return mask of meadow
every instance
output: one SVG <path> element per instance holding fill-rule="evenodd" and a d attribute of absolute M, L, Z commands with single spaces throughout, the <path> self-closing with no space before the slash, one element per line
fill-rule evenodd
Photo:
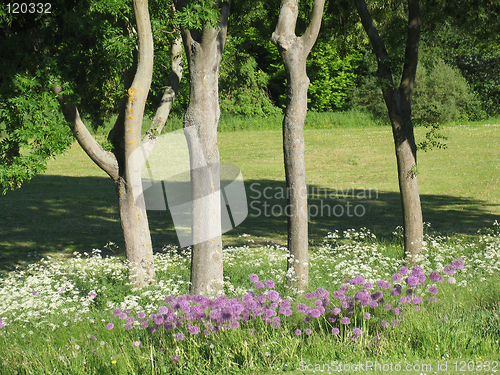
<path fill-rule="evenodd" d="M 75 144 L 67 153 L 50 162 L 46 173 L 0 199 L 0 374 L 248 374 L 356 372 L 373 373 L 387 372 L 424 373 L 465 373 L 488 374 L 498 372 L 500 359 L 500 128 L 493 123 L 443 126 L 448 148 L 419 153 L 419 180 L 425 224 L 425 251 L 418 268 L 406 270 L 403 263 L 400 200 L 391 130 L 376 121 L 352 113 L 343 117 L 311 115 L 306 123 L 306 160 L 310 207 L 333 209 L 320 214 L 310 209 L 310 288 L 304 296 L 289 294 L 286 288 L 286 217 L 279 214 L 286 203 L 278 194 L 285 187 L 279 121 L 273 120 L 258 130 L 242 117 L 226 120 L 219 135 L 221 160 L 240 166 L 247 191 L 249 215 L 241 225 L 224 235 L 225 295 L 213 300 L 189 295 L 189 249 L 179 249 L 169 212 L 148 212 L 154 248 L 158 283 L 144 290 L 133 290 L 127 283 L 127 274 L 113 184 Z M 417 128 L 417 139 L 425 134 L 425 128 Z M 170 129 L 178 127 L 173 117 Z"/>

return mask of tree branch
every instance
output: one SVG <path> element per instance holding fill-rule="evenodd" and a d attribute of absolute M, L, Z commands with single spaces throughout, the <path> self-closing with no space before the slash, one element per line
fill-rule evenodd
<path fill-rule="evenodd" d="M 320 30 L 325 2 L 325 0 L 315 0 L 313 6 L 311 17 L 309 24 L 305 32 L 300 38 L 303 44 L 306 53 L 308 55 L 316 40 Z"/>
<path fill-rule="evenodd" d="M 421 20 L 420 13 L 419 0 L 408 0 L 409 9 L 408 30 L 407 40 L 405 52 L 405 60 L 402 77 L 400 85 L 400 89 L 404 100 L 403 106 L 403 110 L 410 110 L 406 107 L 411 103 L 411 99 L 414 87 L 418 60 L 418 45 L 419 47 Z"/>
<path fill-rule="evenodd" d="M 53 88 L 53 92 L 57 95 L 57 99 L 60 105 L 65 118 L 71 129 L 75 134 L 76 139 L 82 148 L 93 161 L 115 181 L 118 177 L 118 163 L 114 154 L 103 149 L 99 143 L 94 139 L 81 119 L 78 110 L 74 104 L 69 104 L 67 95 L 60 95 L 62 91 L 62 87 L 58 84 Z"/>
<path fill-rule="evenodd" d="M 295 34 L 296 23 L 298 15 L 298 0 L 282 0 L 280 10 L 279 16 L 275 31 L 273 33 L 271 39 L 273 43 L 285 52 L 296 42 L 297 38 Z"/>
<path fill-rule="evenodd" d="M 354 0 L 354 2 L 361 20 L 361 22 L 368 36 L 378 62 L 378 70 L 377 75 L 382 78 L 388 80 L 392 90 L 393 82 L 392 74 L 389 63 L 389 57 L 385 46 L 373 22 L 373 20 L 367 7 L 365 0 Z"/>
<path fill-rule="evenodd" d="M 169 78 L 169 84 L 164 93 L 160 105 L 157 110 L 151 126 L 143 140 L 143 143 L 151 141 L 162 132 L 164 126 L 172 107 L 179 88 L 179 85 L 183 75 L 182 56 L 182 39 L 179 34 L 172 43 L 171 52 L 171 66 L 172 66 Z"/>

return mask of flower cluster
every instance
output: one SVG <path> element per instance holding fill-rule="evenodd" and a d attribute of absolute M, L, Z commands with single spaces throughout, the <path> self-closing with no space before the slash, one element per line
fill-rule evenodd
<path fill-rule="evenodd" d="M 273 289 L 275 285 L 274 281 L 268 280 L 265 284 L 259 280 L 257 274 L 251 274 L 250 279 L 255 285 L 255 289 L 268 289 L 257 295 L 253 292 L 249 292 L 241 298 L 234 298 L 230 299 L 224 295 L 214 299 L 199 295 L 183 295 L 176 297 L 171 295 L 166 297 L 164 301 L 165 305 L 159 307 L 158 312 L 147 316 L 144 311 L 137 312 L 137 319 L 130 315 L 130 310 L 123 311 L 117 308 L 112 314 L 125 321 L 124 328 L 128 331 L 136 325 L 144 328 L 148 328 L 150 332 L 154 332 L 161 328 L 168 330 L 184 329 L 188 334 L 197 335 L 201 332 L 206 336 L 224 330 L 238 329 L 240 325 L 259 318 L 273 328 L 281 328 L 281 317 L 292 316 L 291 303 L 288 299 L 283 299 L 279 293 Z M 184 333 L 180 331 L 174 334 L 175 341 L 183 341 L 185 337 Z M 108 330 L 115 328 L 113 323 L 107 323 Z"/>
<path fill-rule="evenodd" d="M 344 279 L 343 285 L 331 295 L 326 289 L 318 288 L 313 292 L 304 294 L 305 301 L 313 301 L 313 306 L 309 306 L 305 303 L 298 303 L 295 308 L 296 313 L 303 315 L 304 324 L 309 324 L 315 320 L 322 318 L 326 320 L 332 335 L 342 334 L 356 341 L 365 333 L 362 328 L 366 326 L 363 321 L 378 321 L 382 327 L 399 326 L 404 310 L 412 307 L 418 311 L 424 302 L 432 303 L 437 302 L 438 287 L 426 284 L 427 277 L 421 267 L 415 266 L 411 270 L 403 265 L 392 277 L 392 282 L 381 279 L 375 285 L 358 275 L 351 279 Z M 171 331 L 176 341 L 184 341 L 185 334 L 196 335 L 202 333 L 206 336 L 225 330 L 237 329 L 246 325 L 251 321 L 259 319 L 274 329 L 282 328 L 282 320 L 293 315 L 291 300 L 282 297 L 274 288 L 274 280 L 260 281 L 257 274 L 252 274 L 249 279 L 260 293 L 249 292 L 241 298 L 229 298 L 224 295 L 214 299 L 198 295 L 167 296 L 157 313 L 148 315 L 143 311 L 137 312 L 137 319 L 130 315 L 130 310 L 115 309 L 113 314 L 125 322 L 124 327 L 128 331 L 136 325 L 153 332 L 161 329 Z M 464 268 L 464 261 L 456 258 L 452 263 L 445 266 L 445 273 L 449 276 L 448 283 L 456 271 Z M 438 271 L 432 271 L 429 275 L 430 282 L 435 283 L 444 282 L 444 278 Z M 307 336 L 313 334 L 313 326 L 309 325 L 303 330 Z M 303 335 L 301 328 L 295 328 L 293 332 L 297 336 Z M 107 323 L 107 329 L 114 329 L 114 323 Z"/>

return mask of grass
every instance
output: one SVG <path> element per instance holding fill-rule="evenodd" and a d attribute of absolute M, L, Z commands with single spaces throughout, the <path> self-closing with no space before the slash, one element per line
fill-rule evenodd
<path fill-rule="evenodd" d="M 381 331 L 379 322 L 388 315 L 380 307 L 362 328 L 366 338 L 352 342 L 349 335 L 334 336 L 328 331 L 333 325 L 323 317 L 309 323 L 314 334 L 296 337 L 293 332 L 299 327 L 304 333 L 307 325 L 294 308 L 301 302 L 313 306 L 312 301 L 292 297 L 293 316 L 282 319 L 282 328 L 277 330 L 258 320 L 240 329 L 223 331 L 214 336 L 190 336 L 178 343 L 170 331 L 151 332 L 137 327 L 127 331 L 112 311 L 116 309 L 156 313 L 166 295 L 178 296 L 189 291 L 189 254 L 177 249 L 174 229 L 169 212 L 148 212 L 160 284 L 145 291 L 134 291 L 128 286 L 115 193 L 110 179 L 92 163 L 77 145 L 49 163 L 47 173 L 1 198 L 0 239 L 0 312 L 6 326 L 0 330 L 0 373 L 72 374 L 249 373 L 306 373 L 312 364 L 324 365 L 337 361 L 347 364 L 370 360 L 386 363 L 432 364 L 434 371 L 447 360 L 448 373 L 453 373 L 453 361 L 474 361 L 474 369 L 490 360 L 490 370 L 481 369 L 475 373 L 493 373 L 493 361 L 499 361 L 499 275 L 500 232 L 492 223 L 500 218 L 500 134 L 495 124 L 447 125 L 442 130 L 448 138 L 448 148 L 419 154 L 419 182 L 425 221 L 432 223 L 426 234 L 426 257 L 421 264 L 427 274 L 434 269 L 442 272 L 445 264 L 462 257 L 467 267 L 456 275 L 458 284 L 439 283 L 439 304 L 422 304 L 420 312 L 410 310 L 399 326 Z M 311 257 L 311 291 L 321 287 L 333 293 L 345 279 L 360 275 L 375 282 L 381 278 L 388 280 L 401 264 L 402 251 L 398 228 L 401 217 L 394 152 L 389 127 L 334 126 L 318 117 L 316 129 L 306 125 L 306 162 L 311 206 L 362 206 L 364 215 L 311 215 L 310 227 Z M 219 133 L 221 160 L 240 166 L 247 189 L 249 216 L 241 225 L 224 235 L 225 295 L 240 298 L 249 290 L 259 293 L 247 279 L 253 272 L 263 280 L 275 280 L 276 290 L 285 296 L 286 262 L 286 218 L 281 215 L 264 215 L 264 205 L 276 213 L 287 203 L 279 196 L 284 186 L 281 131 L 269 130 Z M 110 331 L 105 328 L 110 321 L 116 326 Z M 426 130 L 417 128 L 417 140 Z M 240 119 L 231 119 L 233 128 Z"/>
<path fill-rule="evenodd" d="M 432 366 L 433 372 L 440 366 L 448 366 L 446 373 L 462 373 L 453 367 L 462 367 L 461 360 L 475 369 L 488 363 L 491 370 L 500 360 L 499 302 L 500 228 L 497 224 L 485 229 L 473 240 L 426 233 L 426 253 L 420 264 L 427 276 L 426 284 L 413 290 L 424 299 L 417 312 L 412 304 L 399 303 L 399 298 L 376 286 L 379 279 L 388 280 L 401 269 L 401 259 L 391 257 L 395 250 L 381 243 L 366 229 L 331 233 L 311 254 L 311 291 L 329 290 L 329 305 L 324 301 L 327 312 L 341 305 L 333 291 L 342 291 L 343 279 L 360 275 L 384 292 L 384 304 L 391 304 L 392 310 L 387 311 L 381 304 L 377 307 L 355 307 L 353 316 L 342 308 L 335 323 L 326 318 L 335 316 L 326 313 L 306 323 L 297 306 L 301 303 L 311 307 L 319 306 L 314 295 L 290 298 L 292 316 L 280 312 L 280 328 L 274 328 L 259 318 L 245 322 L 242 318 L 237 329 L 222 329 L 214 334 L 189 333 L 189 328 L 157 329 L 154 322 L 166 295 L 180 296 L 188 291 L 189 251 L 179 254 L 174 247 L 167 248 L 154 256 L 160 283 L 145 290 L 132 290 L 126 283 L 126 266 L 115 257 L 102 257 L 100 252 L 68 259 L 48 259 L 32 264 L 23 272 L 14 272 L 4 279 L 0 289 L 0 307 L 5 325 L 0 331 L 0 373 L 75 374 L 272 374 L 280 373 L 303 374 L 319 366 L 333 369 L 341 364 L 345 367 L 368 362 L 404 366 L 411 365 L 409 373 L 422 373 L 423 366 Z M 246 291 L 269 296 L 273 289 L 285 296 L 285 271 L 286 253 L 282 247 L 269 245 L 264 247 L 236 247 L 225 249 L 225 296 L 246 300 Z M 464 260 L 465 267 L 454 274 L 457 284 L 450 284 L 452 277 L 445 275 L 445 265 L 458 257 Z M 276 285 L 261 290 L 247 278 L 254 273 L 262 280 L 274 280 Z M 430 285 L 438 285 L 438 302 L 427 303 Z M 436 283 L 429 279 L 430 270 L 438 270 L 446 281 Z M 141 328 L 138 312 L 145 312 L 150 329 Z M 364 334 L 353 341 L 352 332 L 356 326 Z M 352 296 L 364 287 L 351 285 L 352 290 L 344 292 Z M 339 324 L 341 316 L 348 316 L 351 322 L 346 326 Z M 331 335 L 332 326 L 340 328 L 340 335 Z M 399 234 L 394 233 L 393 244 L 401 243 Z M 136 318 L 127 329 L 126 316 Z M 383 329 L 382 321 L 398 321 Z M 193 320 L 190 324 L 202 326 L 202 321 Z M 395 307 L 401 308 L 402 313 L 396 316 Z M 370 311 L 370 319 L 362 317 Z M 481 370 L 474 373 L 494 373 Z M 273 309 L 268 303 L 265 311 Z M 370 375 L 378 371 L 365 371 Z"/>

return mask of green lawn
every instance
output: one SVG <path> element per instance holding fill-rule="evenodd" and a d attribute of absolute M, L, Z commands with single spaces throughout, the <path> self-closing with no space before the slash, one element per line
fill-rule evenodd
<path fill-rule="evenodd" d="M 0 198 L 0 207 L 3 214 L 0 219 L 0 270 L 11 269 L 17 261 L 29 253 L 35 254 L 84 252 L 96 248 L 103 249 L 108 242 L 115 242 L 122 251 L 122 236 L 113 184 L 107 175 L 94 165 L 76 142 L 68 153 L 51 161 L 45 174 L 38 176 L 18 190 L 9 192 Z M 402 221 L 395 159 L 390 128 L 386 127 L 332 127 L 328 129 L 305 130 L 307 179 L 310 186 L 310 204 L 319 208 L 324 207 L 323 215 L 312 210 L 309 230 L 311 242 L 317 244 L 330 230 L 365 227 L 369 228 L 381 238 L 387 237 Z M 495 125 L 444 126 L 443 132 L 448 138 L 447 149 L 418 153 L 419 183 L 425 222 L 430 222 L 435 230 L 450 233 L 472 233 L 500 218 L 500 127 Z M 284 189 L 284 171 L 280 130 L 223 132 L 218 135 L 221 161 L 238 165 L 241 169 L 246 186 L 250 214 L 241 225 L 224 235 L 224 245 L 238 245 L 246 242 L 242 234 L 251 234 L 255 245 L 272 242 L 284 244 L 286 240 L 286 217 L 279 215 L 286 204 L 285 199 L 274 199 L 277 194 Z M 168 212 L 149 211 L 149 217 L 153 242 L 156 249 L 177 241 L 171 218 Z M 351 204 L 351 212 L 357 205 L 357 216 L 347 212 L 346 204 Z M 417 140 L 425 134 L 425 128 L 417 128 Z M 262 194 L 267 187 L 266 196 L 272 198 L 267 200 Z"/>
<path fill-rule="evenodd" d="M 364 374 L 379 374 L 366 368 L 366 363 L 400 366 L 408 374 L 437 373 L 463 373 L 490 374 L 498 371 L 500 359 L 500 297 L 499 286 L 500 222 L 500 126 L 486 124 L 444 127 L 443 132 L 448 138 L 448 148 L 419 154 L 419 179 L 426 226 L 424 259 L 419 263 L 428 278 L 411 292 L 423 298 L 420 302 L 404 302 L 378 282 L 394 280 L 403 265 L 401 241 L 401 213 L 394 154 L 390 130 L 383 127 L 339 127 L 306 129 L 306 153 L 311 207 L 349 207 L 364 215 L 314 215 L 311 208 L 310 237 L 310 292 L 324 288 L 330 293 L 325 313 L 307 322 L 298 307 L 301 302 L 312 308 L 318 305 L 314 297 L 286 295 L 286 217 L 263 214 L 264 203 L 276 213 L 287 203 L 276 197 L 284 187 L 280 130 L 220 132 L 219 143 L 222 161 L 240 166 L 246 185 L 250 215 L 241 225 L 224 235 L 224 292 L 228 298 L 242 298 L 249 291 L 270 299 L 272 288 L 291 303 L 291 315 L 269 304 L 263 305 L 267 312 L 280 314 L 281 326 L 276 328 L 260 319 L 239 322 L 240 327 L 209 334 L 192 332 L 190 326 L 156 330 L 158 314 L 166 317 L 164 296 L 179 296 L 189 292 L 190 253 L 177 249 L 174 229 L 168 212 L 150 212 L 149 217 L 154 246 L 157 283 L 143 290 L 133 290 L 127 282 L 127 268 L 123 261 L 122 237 L 114 188 L 109 178 L 90 161 L 76 143 L 68 153 L 50 162 L 46 173 L 1 198 L 0 241 L 0 367 L 0 374 L 225 374 L 328 373 L 343 365 L 343 373 L 354 373 L 353 365 L 364 363 Z M 359 275 L 383 292 L 385 301 L 378 306 L 356 305 L 350 314 L 336 296 L 345 280 Z M 253 272 L 263 281 L 273 280 L 276 284 L 260 290 L 248 280 Z M 445 266 L 461 258 L 465 267 L 450 275 Z M 445 276 L 442 283 L 430 279 L 432 269 Z M 353 296 L 368 285 L 353 286 L 346 294 Z M 135 319 L 128 328 L 121 316 Z M 403 296 L 409 292 L 403 277 Z M 202 328 L 206 321 L 193 321 Z M 350 318 L 350 323 L 341 323 L 341 318 Z M 19 264 L 24 267 L 7 274 Z M 417 138 L 426 130 L 418 128 Z M 358 329 L 362 336 L 352 338 Z M 428 300 L 436 295 L 438 303 Z M 140 328 L 146 321 L 149 329 Z"/>

